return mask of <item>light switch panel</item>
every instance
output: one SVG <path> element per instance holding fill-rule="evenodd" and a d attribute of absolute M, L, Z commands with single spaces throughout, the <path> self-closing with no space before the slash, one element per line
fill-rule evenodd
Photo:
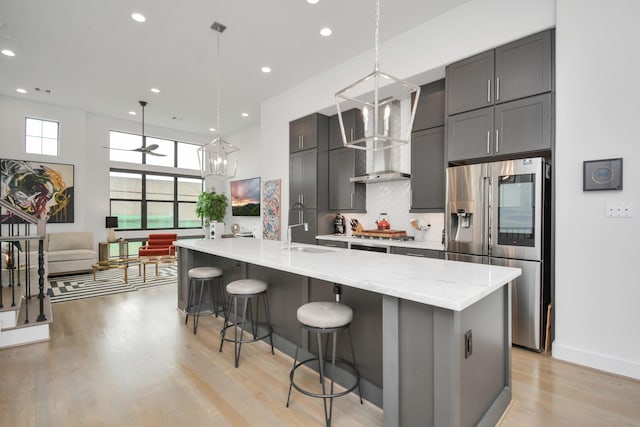
<path fill-rule="evenodd" d="M 619 218 L 632 218 L 632 205 L 633 205 L 631 201 L 606 201 L 605 215 L 606 217 Z"/>

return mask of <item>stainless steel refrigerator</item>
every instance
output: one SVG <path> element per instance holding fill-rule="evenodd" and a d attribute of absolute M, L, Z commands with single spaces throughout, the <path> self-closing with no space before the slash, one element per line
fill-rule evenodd
<path fill-rule="evenodd" d="M 522 275 L 512 282 L 512 340 L 514 344 L 538 351 L 543 351 L 547 307 L 550 302 L 550 278 L 551 274 L 550 233 L 551 205 L 550 166 L 542 157 L 489 163 L 448 167 L 447 174 L 445 226 L 447 259 L 522 268 Z"/>

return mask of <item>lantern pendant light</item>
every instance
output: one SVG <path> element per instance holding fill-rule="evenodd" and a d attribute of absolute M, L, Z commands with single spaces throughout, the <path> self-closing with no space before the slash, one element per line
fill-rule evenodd
<path fill-rule="evenodd" d="M 221 34 L 227 27 L 215 21 L 210 27 L 217 32 L 217 111 L 216 136 L 212 141 L 198 148 L 198 154 L 201 173 L 201 177 L 217 176 L 227 178 L 233 178 L 236 174 L 239 148 L 223 140 L 220 134 L 220 120 L 221 102 L 220 77 L 221 73 L 220 44 Z"/>
<path fill-rule="evenodd" d="M 379 151 L 401 146 L 409 143 L 420 91 L 418 86 L 381 72 L 379 68 L 379 29 L 380 11 L 379 0 L 376 0 L 375 55 L 374 71 L 368 75 L 336 93 L 335 97 L 341 134 L 344 146 L 356 149 L 372 151 Z M 356 139 L 346 133 L 342 113 L 353 108 L 358 110 L 356 120 L 361 120 L 364 131 L 364 137 Z"/>

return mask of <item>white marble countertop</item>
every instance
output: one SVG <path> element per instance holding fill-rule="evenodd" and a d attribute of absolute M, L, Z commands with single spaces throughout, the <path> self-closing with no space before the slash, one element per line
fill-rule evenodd
<path fill-rule="evenodd" d="M 231 239 L 197 240 L 176 240 L 176 246 L 322 280 L 452 310 L 461 311 L 503 286 L 521 274 L 521 269 L 479 264 L 369 252 L 294 243 L 293 248 L 309 247 L 324 250 L 328 252 L 314 253 L 283 249 L 283 242 L 258 239 Z"/>
<path fill-rule="evenodd" d="M 320 235 L 316 236 L 316 239 L 321 240 L 336 241 L 340 242 L 364 244 L 368 243 L 382 246 L 411 248 L 444 251 L 444 245 L 439 242 L 429 241 L 399 240 L 395 240 L 376 238 L 366 238 L 332 234 L 330 235 Z"/>

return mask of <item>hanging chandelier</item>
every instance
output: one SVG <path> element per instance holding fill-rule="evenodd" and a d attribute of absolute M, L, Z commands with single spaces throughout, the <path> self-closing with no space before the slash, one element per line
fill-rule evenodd
<path fill-rule="evenodd" d="M 215 21 L 210 27 L 217 32 L 217 109 L 216 137 L 208 143 L 198 148 L 198 154 L 201 173 L 201 177 L 217 176 L 227 178 L 233 178 L 236 174 L 239 148 L 223 140 L 220 134 L 220 120 L 221 102 L 220 79 L 221 72 L 220 45 L 221 35 L 227 27 Z"/>
<path fill-rule="evenodd" d="M 375 64 L 373 72 L 336 93 L 335 97 L 341 134 L 344 146 L 360 150 L 379 151 L 404 145 L 409 143 L 420 91 L 420 87 L 384 73 L 379 70 L 379 27 L 380 13 L 379 0 L 376 0 L 375 55 Z M 360 112 L 356 118 L 362 121 L 364 132 L 364 137 L 353 140 L 347 137 L 343 120 L 342 113 L 356 107 Z"/>

